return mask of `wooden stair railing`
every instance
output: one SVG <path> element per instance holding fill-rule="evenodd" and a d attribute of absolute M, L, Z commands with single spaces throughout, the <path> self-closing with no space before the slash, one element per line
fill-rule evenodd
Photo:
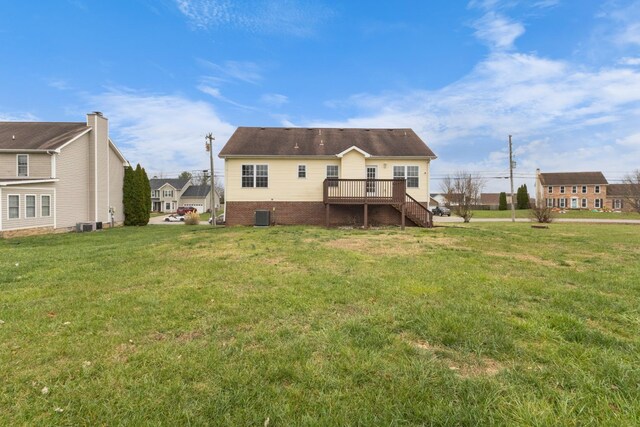
<path fill-rule="evenodd" d="M 423 227 L 429 228 L 433 227 L 433 213 L 426 207 L 408 194 L 405 194 L 405 216 L 417 225 Z M 402 213 L 402 204 L 393 204 L 394 208 Z"/>

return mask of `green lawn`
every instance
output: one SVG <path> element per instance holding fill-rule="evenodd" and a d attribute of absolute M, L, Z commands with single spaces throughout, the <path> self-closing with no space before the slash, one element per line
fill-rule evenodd
<path fill-rule="evenodd" d="M 523 223 L 474 223 L 430 229 L 328 230 L 319 228 L 279 227 L 264 229 L 151 226 L 0 241 L 0 425 L 263 425 L 268 417 L 270 426 L 313 425 L 640 425 L 640 226 L 624 225 L 552 224 L 549 229 L 534 229 Z"/>
<path fill-rule="evenodd" d="M 588 210 L 566 210 L 565 213 L 555 213 L 553 217 L 560 219 L 632 219 L 640 220 L 640 214 L 628 212 L 595 212 Z M 489 210 L 477 210 L 473 212 L 475 218 L 511 218 L 511 210 L 501 211 L 497 210 L 493 211 Z M 531 218 L 531 211 L 527 209 L 528 210 L 516 210 L 516 218 Z"/>

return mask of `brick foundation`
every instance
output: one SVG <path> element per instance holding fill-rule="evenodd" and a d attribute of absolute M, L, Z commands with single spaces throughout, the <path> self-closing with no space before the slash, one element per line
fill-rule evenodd
<path fill-rule="evenodd" d="M 325 205 L 321 202 L 235 202 L 227 201 L 226 205 L 225 218 L 227 226 L 244 225 L 255 225 L 254 215 L 256 210 L 270 210 L 272 225 L 312 225 L 325 226 Z M 356 226 L 362 226 L 364 222 L 364 205 L 330 205 L 330 226 L 337 226 L 351 225 Z M 401 214 L 390 205 L 369 205 L 368 216 L 370 226 L 387 225 L 401 225 Z M 407 217 L 405 222 L 406 226 L 415 226 Z"/>

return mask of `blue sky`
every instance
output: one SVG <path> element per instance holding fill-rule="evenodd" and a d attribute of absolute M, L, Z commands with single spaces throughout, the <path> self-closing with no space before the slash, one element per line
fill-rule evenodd
<path fill-rule="evenodd" d="M 100 110 L 110 119 L 112 137 L 132 163 L 140 162 L 150 173 L 174 175 L 181 171 L 208 168 L 208 158 L 203 149 L 204 134 L 214 132 L 218 151 L 237 126 L 412 127 L 440 157 L 432 165 L 432 190 L 438 190 L 440 176 L 463 168 L 490 177 L 506 175 L 508 134 L 514 135 L 518 181 L 531 184 L 536 167 L 549 171 L 602 170 L 612 182 L 640 165 L 640 1 L 544 0 L 398 1 L 394 2 L 299 0 L 252 1 L 248 0 L 91 0 L 23 1 L 0 0 L 0 120 L 82 121 L 86 112 Z M 487 191 L 506 190 L 507 181 L 488 179 Z"/>

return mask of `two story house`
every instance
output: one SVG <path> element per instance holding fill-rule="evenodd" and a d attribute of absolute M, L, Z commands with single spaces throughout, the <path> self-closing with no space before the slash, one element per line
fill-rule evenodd
<path fill-rule="evenodd" d="M 193 185 L 189 179 L 169 178 L 150 178 L 152 206 L 152 210 L 156 212 L 168 213 L 176 211 L 178 207 L 183 206 L 196 208 L 200 213 L 209 211 L 211 207 L 211 185 Z M 219 207 L 219 198 L 218 194 L 214 192 L 214 202 L 216 209 Z"/>
<path fill-rule="evenodd" d="M 99 111 L 87 115 L 87 122 L 0 122 L 0 235 L 5 237 L 20 234 L 33 234 L 53 231 L 74 229 L 78 222 L 99 222 L 106 225 L 123 223 L 123 188 L 124 168 L 128 162 L 109 137 L 108 121 Z"/>
<path fill-rule="evenodd" d="M 604 209 L 607 197 L 607 190 L 608 182 L 601 172 L 573 172 L 551 173 L 541 173 L 539 169 L 536 172 L 536 198 L 539 203 L 546 207 L 563 209 Z"/>
<path fill-rule="evenodd" d="M 409 225 L 432 226 L 431 213 L 428 209 L 429 199 L 429 163 L 436 157 L 430 148 L 410 129 L 286 128 L 239 127 L 218 155 L 225 160 L 225 216 L 227 225 L 254 225 L 258 211 L 261 216 L 267 215 L 271 224 L 357 225 L 388 224 Z"/>

